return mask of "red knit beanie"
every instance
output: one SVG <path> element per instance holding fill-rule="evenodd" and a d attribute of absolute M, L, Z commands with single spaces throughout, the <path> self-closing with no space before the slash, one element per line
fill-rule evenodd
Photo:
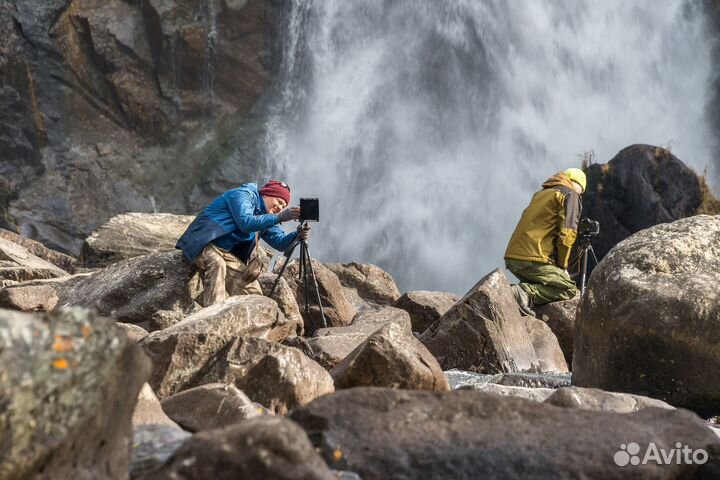
<path fill-rule="evenodd" d="M 280 181 L 275 180 L 271 180 L 262 187 L 259 191 L 260 195 L 272 197 L 279 198 L 283 199 L 288 206 L 290 203 L 290 190 L 289 186 L 285 183 Z"/>

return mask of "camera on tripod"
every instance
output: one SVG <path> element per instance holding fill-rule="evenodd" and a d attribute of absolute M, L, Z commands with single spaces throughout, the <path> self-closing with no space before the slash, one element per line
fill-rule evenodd
<path fill-rule="evenodd" d="M 592 237 L 597 236 L 600 232 L 600 225 L 599 221 L 593 220 L 588 218 L 584 218 L 579 222 L 578 232 L 578 236 L 585 237 Z"/>
<path fill-rule="evenodd" d="M 317 222 L 319 221 L 319 198 L 300 198 L 300 216 L 299 221 L 304 222 L 308 221 Z"/>

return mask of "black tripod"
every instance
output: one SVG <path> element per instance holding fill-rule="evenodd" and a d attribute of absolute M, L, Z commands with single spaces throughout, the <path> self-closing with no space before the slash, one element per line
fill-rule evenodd
<path fill-rule="evenodd" d="M 578 238 L 577 245 L 577 255 L 571 263 L 570 267 L 579 267 L 580 281 L 580 291 L 582 296 L 584 294 L 586 287 L 588 267 L 588 258 L 591 256 L 596 266 L 599 263 L 591 243 L 592 235 L 584 235 L 580 234 Z"/>
<path fill-rule="evenodd" d="M 286 258 L 271 290 L 269 296 L 272 296 L 275 291 L 280 279 L 283 274 L 296 247 L 300 244 L 299 273 L 298 279 L 303 280 L 305 301 L 305 312 L 308 318 L 310 317 L 309 290 L 309 286 L 308 271 L 312 280 L 313 284 L 322 322 L 323 328 L 327 328 L 327 322 L 324 313 L 316 277 L 313 268 L 307 242 L 299 237 L 300 232 L 310 227 L 304 221 L 297 227 L 298 236 L 290 245 L 283 254 Z"/>

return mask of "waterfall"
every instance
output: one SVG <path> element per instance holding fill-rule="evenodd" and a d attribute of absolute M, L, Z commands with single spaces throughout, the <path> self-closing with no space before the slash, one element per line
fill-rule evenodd
<path fill-rule="evenodd" d="M 686 0 L 526 1 L 486 0 L 293 0 L 288 13 L 280 87 L 266 131 L 268 171 L 289 181 L 295 195 L 321 198 L 321 222 L 313 227 L 312 254 L 324 261 L 374 262 L 393 274 L 402 290 L 425 289 L 464 292 L 480 278 L 501 265 L 505 246 L 524 207 L 543 181 L 557 170 L 579 165 L 582 153 L 593 151 L 598 162 L 607 162 L 623 147 L 639 142 L 671 147 L 674 154 L 699 171 L 711 166 L 713 143 L 706 115 L 711 66 L 711 45 L 700 3 Z"/>

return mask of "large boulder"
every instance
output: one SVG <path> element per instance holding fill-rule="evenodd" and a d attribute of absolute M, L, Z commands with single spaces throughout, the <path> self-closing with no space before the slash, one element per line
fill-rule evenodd
<path fill-rule="evenodd" d="M 200 383 L 220 382 L 234 385 L 245 393 L 252 400 L 259 403 L 274 413 L 284 415 L 291 409 L 309 402 L 318 397 L 334 391 L 333 379 L 326 370 L 298 349 L 260 338 L 250 337 L 243 337 L 235 340 L 226 351 L 224 355 L 207 370 L 198 375 Z"/>
<path fill-rule="evenodd" d="M 452 293 L 428 291 L 412 291 L 404 294 L 394 303 L 394 307 L 405 310 L 409 313 L 411 319 L 413 331 L 421 333 L 425 332 L 430 326 L 442 317 L 460 298 Z"/>
<path fill-rule="evenodd" d="M 86 267 L 103 267 L 119 261 L 161 251 L 173 250 L 177 241 L 194 218 L 193 216 L 177 215 L 165 213 L 125 213 L 113 217 L 106 223 L 94 231 L 85 241 L 83 245 L 80 259 Z"/>
<path fill-rule="evenodd" d="M 561 387 L 550 395 L 545 401 L 550 404 L 568 408 L 575 408 L 587 410 L 593 410 L 610 411 L 618 413 L 629 413 L 636 412 L 645 408 L 652 408 L 671 409 L 675 408 L 660 400 L 642 396 L 622 393 L 608 392 L 597 389 L 577 387 Z"/>
<path fill-rule="evenodd" d="M 142 425 L 163 425 L 173 427 L 180 429 L 177 423 L 172 420 L 164 411 L 160 401 L 155 394 L 149 384 L 145 383 L 139 393 L 132 419 L 133 428 Z"/>
<path fill-rule="evenodd" d="M 0 237 L 22 246 L 34 255 L 44 260 L 53 264 L 66 272 L 71 274 L 75 273 L 75 268 L 77 263 L 76 259 L 70 256 L 45 247 L 42 243 L 36 241 L 22 236 L 14 232 L 0 228 Z"/>
<path fill-rule="evenodd" d="M 304 332 L 304 322 L 294 295 L 285 278 L 281 278 L 277 283 L 276 289 L 272 296 L 269 295 L 277 279 L 277 275 L 270 273 L 262 273 L 258 278 L 263 294 L 270 297 L 277 302 L 280 309 L 288 321 L 297 324 L 297 334 L 301 336 Z"/>
<path fill-rule="evenodd" d="M 415 391 L 361 387 L 325 396 L 291 412 L 290 418 L 303 427 L 330 467 L 357 472 L 363 480 L 395 478 L 448 478 L 457 479 L 498 478 L 547 478 L 552 477 L 620 479 L 629 478 L 712 478 L 720 474 L 720 439 L 705 426 L 703 421 L 691 412 L 680 410 L 647 409 L 630 414 L 568 409 L 519 398 L 502 397 L 495 394 L 468 390 L 448 392 Z M 630 442 L 634 442 L 646 449 L 653 442 L 658 448 L 673 449 L 678 442 L 694 450 L 703 449 L 708 455 L 704 464 L 662 465 L 652 462 L 642 465 L 624 465 L 623 455 L 615 456 Z"/>
<path fill-rule="evenodd" d="M 192 307 L 200 288 L 200 283 L 195 267 L 188 262 L 180 251 L 154 253 L 116 263 L 105 269 L 90 275 L 62 293 L 57 306 L 78 305 L 96 309 L 100 313 L 115 317 L 119 322 L 138 323 L 148 322 L 154 313 L 163 310 L 185 311 Z"/>
<path fill-rule="evenodd" d="M 308 480 L 333 480 L 337 478 L 317 453 L 302 429 L 293 422 L 284 418 L 274 417 L 260 417 L 221 429 L 197 433 L 174 453 L 171 459 L 159 470 L 145 477 L 147 480 L 196 479 L 219 479 Z"/>
<path fill-rule="evenodd" d="M 82 309 L 69 309 L 64 311 L 39 315 L 0 310 L 0 452 L 0 477 L 9 479 L 34 478 L 116 479 L 126 477 L 129 466 L 131 419 L 138 394 L 149 372 L 149 363 L 138 347 L 115 328 L 112 321 Z"/>
<path fill-rule="evenodd" d="M 186 430 L 193 432 L 223 428 L 249 419 L 267 414 L 265 409 L 258 404 L 253 402 L 241 391 L 234 386 L 218 383 L 212 383 L 189 389 L 171 396 L 162 401 L 162 407 L 166 414 Z"/>
<path fill-rule="evenodd" d="M 481 280 L 459 301 L 454 305 L 430 328 L 423 333 L 420 339 L 437 359 L 444 370 L 453 369 L 469 370 L 481 373 L 495 373 L 539 370 L 539 362 L 530 337 L 518 309 L 506 276 L 499 270 L 495 270 Z"/>
<path fill-rule="evenodd" d="M 0 308 L 3 308 L 27 312 L 42 311 L 51 311 L 56 307 L 62 295 L 70 290 L 79 282 L 86 278 L 90 274 L 78 274 L 77 275 L 57 277 L 56 278 L 33 280 L 15 283 L 0 289 Z"/>
<path fill-rule="evenodd" d="M 543 321 L 531 316 L 524 316 L 523 319 L 534 349 L 538 358 L 539 370 L 543 372 L 569 372 L 568 367 L 563 352 L 560 347 L 558 340 L 548 325 Z"/>
<path fill-rule="evenodd" d="M 171 327 L 151 333 L 140 342 L 153 363 L 153 372 L 149 382 L 160 398 L 165 398 L 178 392 L 207 382 L 201 380 L 204 373 L 216 363 L 221 361 L 230 345 L 236 338 L 244 336 L 264 337 L 272 340 L 281 341 L 294 331 L 295 325 L 287 322 L 274 301 L 266 297 L 257 295 L 232 296 L 222 302 L 200 310 Z"/>
<path fill-rule="evenodd" d="M 572 365 L 573 347 L 575 332 L 575 325 L 577 312 L 580 302 L 580 296 L 576 296 L 573 300 L 554 302 L 542 305 L 537 305 L 533 307 L 538 318 L 546 323 L 555 335 L 568 365 Z"/>
<path fill-rule="evenodd" d="M 400 292 L 391 275 L 386 272 L 378 266 L 371 264 L 361 264 L 353 262 L 351 263 L 330 263 L 324 265 L 337 275 L 342 285 L 347 288 L 355 290 L 364 301 L 379 305 L 392 305 L 400 296 Z"/>
<path fill-rule="evenodd" d="M 343 360 L 333 368 L 331 372 L 336 388 L 347 388 L 359 386 L 374 386 L 409 389 L 440 390 L 450 390 L 449 384 L 437 361 L 422 343 L 418 341 L 414 335 L 397 323 L 388 323 L 369 337 Z"/>
<path fill-rule="evenodd" d="M 305 310 L 305 297 L 304 282 L 298 279 L 299 267 L 299 261 L 289 262 L 283 277 L 288 283 L 294 294 L 304 320 L 305 330 L 306 335 L 312 335 L 317 329 L 325 327 L 336 327 L 349 325 L 352 321 L 357 312 L 356 308 L 352 305 L 345 295 L 343 287 L 336 274 L 326 267 L 321 262 L 312 259 L 312 267 L 315 275 L 327 325 L 323 325 L 318 306 L 316 292 L 312 281 L 309 276 L 309 290 L 308 295 L 310 307 L 308 315 Z"/>
<path fill-rule="evenodd" d="M 591 241 L 596 254 L 600 260 L 618 243 L 636 232 L 658 224 L 670 222 L 695 214 L 702 201 L 701 182 L 697 174 L 667 149 L 639 144 L 626 147 L 606 164 L 592 164 L 586 169 L 587 179 L 587 190 L 583 195 L 583 216 L 599 221 L 601 225 L 600 234 Z"/>
<path fill-rule="evenodd" d="M 618 244 L 599 265 L 591 277 L 578 314 L 573 363 L 573 385 L 644 395 L 676 405 L 702 411 L 720 412 L 720 315 L 720 297 L 717 292 L 720 281 L 720 216 L 696 216 L 644 230 Z"/>
<path fill-rule="evenodd" d="M 361 344 L 372 334 L 387 324 L 396 324 L 409 334 L 411 333 L 411 324 L 409 315 L 405 311 L 387 306 L 386 308 L 362 311 L 357 314 L 351 325 L 343 327 L 334 327 L 318 329 L 313 337 L 306 339 L 313 352 L 313 358 L 327 369 L 331 369 Z"/>
<path fill-rule="evenodd" d="M 68 273 L 51 263 L 29 252 L 25 247 L 4 238 L 0 238 L 0 280 L 10 280 L 18 282 L 39 279 L 46 279 L 67 276 Z"/>

